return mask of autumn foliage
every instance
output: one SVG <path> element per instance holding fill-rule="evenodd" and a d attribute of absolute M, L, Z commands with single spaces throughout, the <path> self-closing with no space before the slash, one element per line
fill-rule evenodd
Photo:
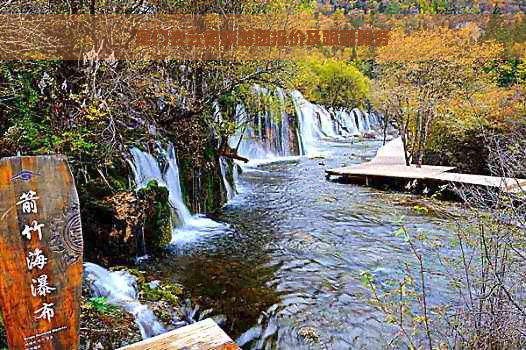
<path fill-rule="evenodd" d="M 401 26 L 391 32 L 389 45 L 378 49 L 376 57 L 379 75 L 372 93 L 372 98 L 376 107 L 381 110 L 397 125 L 405 142 L 408 160 L 421 165 L 426 151 L 439 151 L 445 149 L 444 144 L 453 137 L 463 138 L 474 130 L 489 128 L 504 130 L 524 116 L 524 84 L 520 75 L 524 65 L 518 64 L 519 77 L 513 85 L 503 86 L 498 82 L 501 75 L 495 68 L 508 61 L 502 61 L 510 48 L 520 52 L 518 43 L 508 43 L 485 37 L 486 32 L 476 23 L 464 23 L 459 28 L 444 26 L 409 31 Z"/>

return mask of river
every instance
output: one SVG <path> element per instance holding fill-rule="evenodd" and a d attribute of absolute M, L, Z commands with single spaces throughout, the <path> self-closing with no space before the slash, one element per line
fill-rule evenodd
<path fill-rule="evenodd" d="M 239 194 L 224 207 L 213 219 L 226 225 L 188 242 L 179 244 L 170 258 L 166 260 L 166 268 L 177 272 L 178 278 L 202 304 L 213 308 L 228 317 L 226 331 L 247 349 L 311 349 L 310 344 L 300 335 L 311 326 L 324 349 L 381 349 L 391 340 L 394 329 L 385 325 L 384 318 L 368 301 L 368 292 L 362 285 L 360 277 L 363 271 L 369 271 L 379 280 L 400 276 L 404 261 L 415 261 L 406 243 L 392 234 L 398 227 L 397 222 L 403 215 L 408 231 L 425 232 L 436 240 L 445 240 L 451 235 L 447 221 L 419 214 L 410 208 L 391 203 L 383 191 L 357 185 L 326 180 L 324 169 L 362 162 L 373 157 L 381 145 L 380 141 L 342 142 L 319 141 L 318 148 L 325 157 L 313 159 L 301 157 L 245 168 L 238 180 Z M 434 289 L 430 296 L 430 303 L 445 301 L 447 293 L 444 285 Z"/>

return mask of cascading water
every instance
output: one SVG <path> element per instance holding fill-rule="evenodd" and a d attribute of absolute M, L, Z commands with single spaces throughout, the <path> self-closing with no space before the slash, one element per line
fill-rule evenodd
<path fill-rule="evenodd" d="M 179 173 L 173 145 L 169 144 L 166 154 L 167 167 L 164 173 L 160 169 L 157 159 L 150 154 L 142 151 L 137 148 L 132 148 L 130 151 L 134 160 L 131 164 L 137 186 L 137 189 L 146 187 L 149 181 L 156 180 L 160 186 L 166 187 L 169 191 L 169 197 L 170 205 L 176 210 L 178 219 L 183 226 L 191 221 L 192 215 L 184 203 L 182 197 L 182 193 L 179 180 Z"/>
<path fill-rule="evenodd" d="M 167 163 L 163 172 L 157 159 L 150 154 L 142 151 L 137 148 L 132 148 L 130 151 L 134 160 L 130 164 L 135 177 L 135 181 L 138 189 L 146 186 L 149 181 L 156 180 L 160 186 L 166 187 L 169 192 L 169 202 L 173 212 L 172 219 L 172 244 L 181 244 L 191 242 L 205 235 L 212 233 L 214 228 L 224 227 L 224 225 L 199 215 L 192 215 L 188 208 L 184 203 L 179 176 L 179 170 L 176 157 L 175 150 L 172 144 L 169 145 L 166 151 L 159 147 L 164 159 Z"/>
<path fill-rule="evenodd" d="M 367 130 L 366 125 L 366 123 L 362 113 L 358 110 L 357 109 L 353 109 L 351 112 L 355 117 L 357 121 L 359 131 L 360 130 Z"/>
<path fill-rule="evenodd" d="M 283 90 L 278 88 L 275 92 L 279 102 L 279 108 L 276 110 L 271 109 L 265 110 L 255 115 L 249 115 L 246 110 L 243 104 L 239 104 L 236 108 L 236 118 L 237 122 L 240 127 L 235 135 L 231 138 L 229 143 L 230 147 L 236 149 L 239 154 L 251 160 L 274 160 L 295 155 L 293 148 L 295 136 L 291 133 L 289 117 L 285 110 L 285 100 L 287 96 Z M 254 86 L 254 93 L 258 96 L 264 96 L 270 93 L 267 89 Z"/>
<path fill-rule="evenodd" d="M 166 332 L 166 330 L 159 322 L 151 310 L 147 306 L 142 304 L 138 301 L 136 279 L 126 271 L 119 271 L 111 272 L 102 267 L 95 264 L 86 262 L 84 265 L 84 278 L 87 282 L 90 288 L 92 295 L 96 297 L 103 297 L 107 298 L 107 303 L 121 308 L 135 317 L 135 321 L 140 330 L 143 339 L 149 338 Z"/>
<path fill-rule="evenodd" d="M 322 130 L 321 131 L 317 112 L 318 112 L 319 107 L 311 103 L 303 97 L 303 95 L 298 91 L 296 90 L 291 92 L 291 97 L 295 107 L 299 125 L 299 134 L 301 149 L 301 155 L 313 156 L 317 155 L 316 150 L 316 140 L 320 139 L 324 136 Z M 322 115 L 326 117 L 326 114 Z"/>
<path fill-rule="evenodd" d="M 304 98 L 298 90 L 292 91 L 290 95 L 294 104 L 298 117 L 300 134 L 302 149 L 302 155 L 306 155 L 310 156 L 318 154 L 316 147 L 317 142 L 321 139 L 340 139 L 350 137 L 359 136 L 380 126 L 380 119 L 373 113 L 367 113 L 363 112 L 357 108 L 352 109 L 350 112 L 344 109 L 334 110 L 328 110 L 324 107 L 310 102 Z"/>
<path fill-rule="evenodd" d="M 289 138 L 290 131 L 289 126 L 289 117 L 283 108 L 281 112 L 281 133 L 280 137 L 281 143 L 281 154 L 285 155 L 289 154 L 290 145 Z M 278 88 L 277 92 L 280 100 L 281 105 L 284 105 L 286 96 L 285 92 L 281 89 Z"/>
<path fill-rule="evenodd" d="M 267 111 L 253 118 L 247 115 L 245 108 L 241 104 L 237 106 L 236 115 L 237 121 L 242 126 L 238 132 L 230 141 L 230 146 L 237 149 L 239 154 L 253 160 L 278 160 L 284 157 L 299 156 L 319 156 L 316 146 L 320 139 L 332 140 L 358 136 L 378 128 L 381 124 L 380 119 L 373 113 L 367 113 L 355 108 L 350 111 L 341 109 L 335 111 L 310 102 L 297 90 L 291 92 L 287 94 L 281 89 L 277 89 L 276 94 L 279 98 L 280 107 L 278 113 Z M 290 127 L 289 115 L 285 111 L 286 98 L 290 98 L 294 106 L 297 119 L 296 134 Z M 263 95 L 271 93 L 266 89 L 257 87 L 255 93 Z"/>
<path fill-rule="evenodd" d="M 338 127 L 338 131 L 339 135 L 356 136 L 360 135 L 359 128 L 354 114 L 343 109 L 340 109 L 334 113 L 335 120 Z"/>
<path fill-rule="evenodd" d="M 248 120 L 248 116 L 244 106 L 238 105 L 236 108 L 236 115 L 237 121 L 241 126 L 237 133 L 230 139 L 230 147 L 236 149 L 239 154 L 250 159 L 265 159 L 274 158 L 277 156 L 265 147 L 267 146 L 263 142 L 259 142 L 262 138 L 250 124 L 251 124 Z"/>
<path fill-rule="evenodd" d="M 227 171 L 228 165 L 226 160 L 223 156 L 219 158 L 220 169 L 224 185 L 227 193 L 227 200 L 231 200 L 235 195 L 235 191 L 231 184 L 230 183 L 227 177 Z"/>

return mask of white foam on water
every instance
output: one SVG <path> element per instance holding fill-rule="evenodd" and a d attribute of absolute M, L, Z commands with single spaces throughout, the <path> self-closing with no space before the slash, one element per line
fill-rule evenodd
<path fill-rule="evenodd" d="M 136 279 L 127 271 L 117 271 L 111 272 L 101 266 L 87 262 L 84 265 L 84 278 L 90 287 L 92 294 L 97 297 L 105 297 L 108 304 L 121 308 L 134 316 L 137 325 L 141 333 L 143 339 L 149 338 L 166 332 L 166 330 L 159 322 L 151 310 L 145 305 L 141 304 L 138 300 Z"/>
<path fill-rule="evenodd" d="M 193 216 L 185 204 L 183 198 L 180 182 L 178 166 L 174 148 L 171 143 L 163 154 L 167 164 L 164 171 L 161 170 L 159 163 L 151 154 L 144 152 L 137 148 L 130 149 L 133 158 L 132 167 L 138 189 L 146 186 L 149 181 L 156 180 L 160 186 L 166 187 L 169 192 L 169 202 L 172 209 L 172 214 L 178 218 L 179 226 L 176 219 L 172 218 L 172 236 L 171 243 L 175 244 L 188 243 L 201 237 L 210 235 L 217 232 L 219 228 L 227 228 L 226 224 L 217 222 L 198 214 Z"/>

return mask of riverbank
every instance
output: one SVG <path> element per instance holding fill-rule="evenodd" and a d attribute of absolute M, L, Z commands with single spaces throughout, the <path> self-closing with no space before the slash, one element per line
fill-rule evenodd
<path fill-rule="evenodd" d="M 85 264 L 85 273 L 81 306 L 81 331 L 80 335 L 81 349 L 87 350 L 104 349 L 114 349 L 140 341 L 198 321 L 207 316 L 213 316 L 210 312 L 204 313 L 185 293 L 184 287 L 174 279 L 174 274 L 167 276 L 159 271 L 159 259 L 153 258 L 134 267 L 117 266 L 108 270 L 90 263 Z"/>

